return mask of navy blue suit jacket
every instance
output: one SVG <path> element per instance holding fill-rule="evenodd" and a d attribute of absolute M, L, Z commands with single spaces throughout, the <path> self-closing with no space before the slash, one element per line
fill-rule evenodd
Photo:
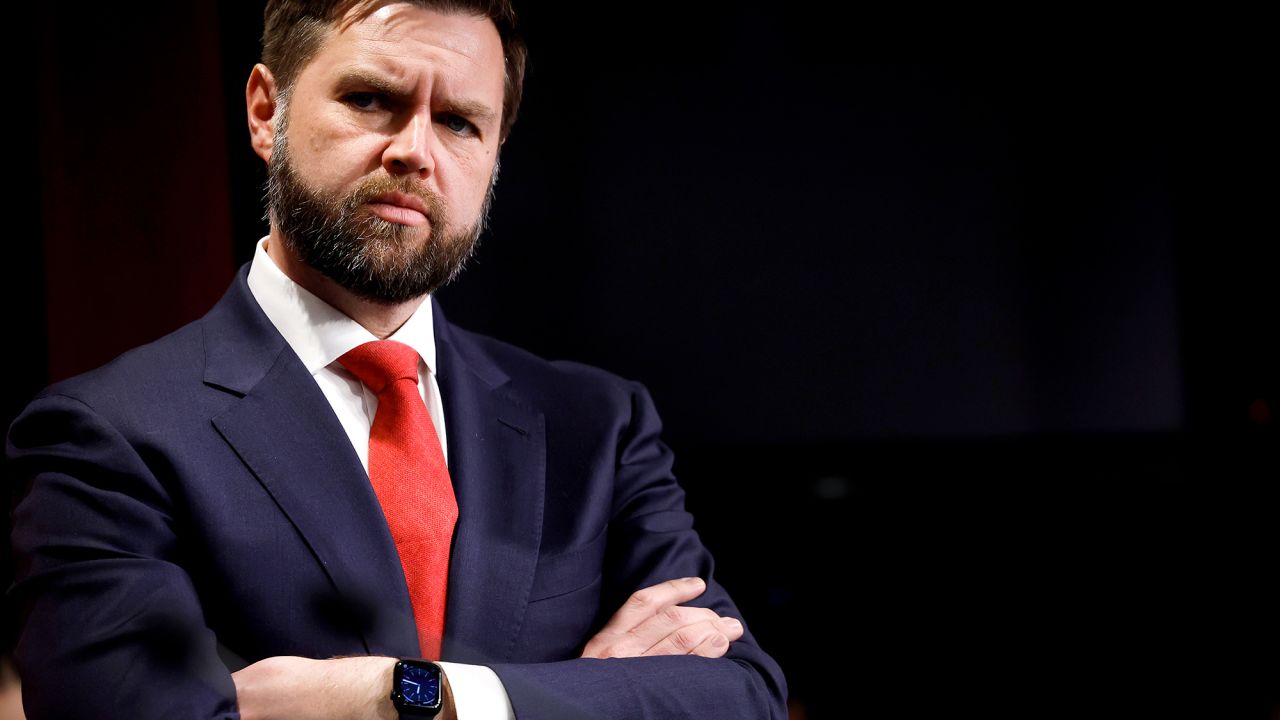
<path fill-rule="evenodd" d="M 12 541 L 17 576 L 10 596 L 19 619 L 16 655 L 30 717 L 39 718 L 237 718 L 229 669 L 272 655 L 330 656 L 360 654 L 418 656 L 411 607 L 395 548 L 366 475 L 333 411 L 309 373 L 250 296 L 243 269 L 224 298 L 202 319 L 92 372 L 47 388 L 11 427 L 8 450 L 14 495 Z M 670 657 L 598 660 L 577 659 L 582 647 L 632 591 L 663 580 L 694 575 L 709 579 L 708 591 L 694 603 L 740 618 L 727 593 L 714 581 L 711 557 L 693 529 L 650 398 L 642 387 L 584 365 L 544 361 L 519 349 L 451 326 L 436 306 L 438 374 L 447 419 L 451 471 L 460 511 L 451 564 L 443 660 L 490 665 L 502 679 L 519 718 L 783 718 L 786 688 L 779 668 L 747 634 L 721 659 Z"/>

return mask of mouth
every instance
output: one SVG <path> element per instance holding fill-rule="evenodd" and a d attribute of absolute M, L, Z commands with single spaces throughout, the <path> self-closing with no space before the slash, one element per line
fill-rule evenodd
<path fill-rule="evenodd" d="M 372 212 L 383 220 L 408 226 L 419 226 L 427 223 L 428 219 L 426 206 L 419 197 L 409 194 L 397 192 L 390 192 L 381 194 L 370 199 L 367 204 Z"/>

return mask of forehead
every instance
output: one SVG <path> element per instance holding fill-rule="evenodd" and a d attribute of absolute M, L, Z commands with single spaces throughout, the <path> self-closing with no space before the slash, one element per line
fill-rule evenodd
<path fill-rule="evenodd" d="M 330 29 L 318 52 L 303 70 L 303 75 L 323 75 L 357 69 L 377 70 L 396 79 L 417 82 L 426 73 L 436 79 L 464 85 L 468 91 L 500 98 L 503 90 L 504 62 L 501 40 L 492 21 L 487 18 L 463 13 L 446 13 L 405 3 L 389 3 L 380 6 L 366 16 L 353 11 Z"/>

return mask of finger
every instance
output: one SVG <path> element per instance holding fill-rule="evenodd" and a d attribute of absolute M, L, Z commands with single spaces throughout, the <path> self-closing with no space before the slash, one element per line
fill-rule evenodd
<path fill-rule="evenodd" d="M 643 652 L 643 656 L 686 655 L 701 645 L 714 642 L 717 637 L 723 637 L 716 620 L 706 621 L 680 627 Z"/>
<path fill-rule="evenodd" d="M 635 591 L 603 628 L 601 633 L 614 634 L 628 631 L 668 607 L 692 600 L 702 594 L 706 588 L 705 582 L 700 578 L 693 577 L 667 581 Z"/>
<path fill-rule="evenodd" d="M 719 620 L 722 633 L 726 635 L 729 641 L 735 641 L 741 638 L 745 633 L 745 629 L 742 623 L 738 619 L 730 617 L 723 617 Z"/>
<path fill-rule="evenodd" d="M 630 597 L 603 628 L 587 642 L 582 653 L 583 658 L 628 657 L 638 655 L 671 630 L 664 630 L 660 634 L 647 636 L 643 641 L 628 634 L 637 626 L 665 609 L 695 598 L 705 592 L 706 584 L 702 579 L 694 577 L 675 579 L 644 588 L 634 593 Z"/>
<path fill-rule="evenodd" d="M 723 655 L 731 641 L 742 637 L 743 631 L 741 623 L 732 618 L 721 618 L 716 616 L 712 619 L 680 627 L 644 652 L 644 656 L 693 654 L 708 657 L 719 657 Z"/>
<path fill-rule="evenodd" d="M 614 636 L 609 652 L 613 657 L 633 657 L 641 655 L 664 639 L 687 628 L 691 628 L 703 623 L 713 623 L 719 620 L 719 616 L 713 611 L 705 608 L 673 605 L 662 610 L 630 630 Z M 679 653 L 662 653 L 665 654 L 684 654 L 694 646 L 689 645 L 682 648 Z"/>
<path fill-rule="evenodd" d="M 583 657 L 633 657 L 638 656 L 668 635 L 680 628 L 702 622 L 719 620 L 719 616 L 707 608 L 678 606 L 667 607 L 634 627 L 619 632 L 603 630 L 596 634 L 584 648 Z"/>
<path fill-rule="evenodd" d="M 727 651 L 729 647 L 730 641 L 723 633 L 716 632 L 709 637 L 687 654 L 713 659 L 722 657 Z"/>

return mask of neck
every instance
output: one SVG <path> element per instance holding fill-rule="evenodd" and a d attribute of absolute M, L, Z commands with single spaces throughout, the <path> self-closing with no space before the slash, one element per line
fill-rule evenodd
<path fill-rule="evenodd" d="M 304 263 L 291 252 L 280 238 L 277 230 L 273 227 L 266 243 L 267 254 L 286 276 L 322 300 L 346 315 L 380 339 L 386 339 L 403 325 L 420 306 L 427 296 L 425 295 L 397 304 L 385 304 L 373 302 L 358 296 Z"/>

